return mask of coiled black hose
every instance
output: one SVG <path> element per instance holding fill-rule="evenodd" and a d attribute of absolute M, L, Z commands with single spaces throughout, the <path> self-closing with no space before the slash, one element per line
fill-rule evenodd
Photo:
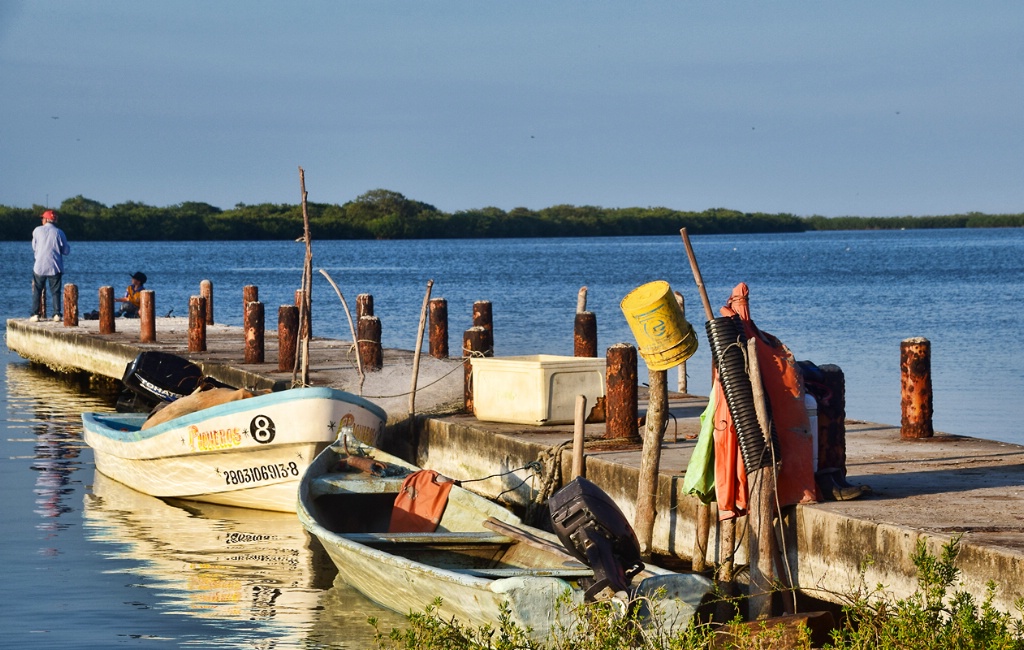
<path fill-rule="evenodd" d="M 747 473 L 772 465 L 773 458 L 778 458 L 778 440 L 774 425 L 770 418 L 771 426 L 770 438 L 773 450 L 769 450 L 765 440 L 765 436 L 757 417 L 753 396 L 752 386 L 746 370 L 745 349 L 746 338 L 739 317 L 719 317 L 705 323 L 714 362 L 718 369 L 718 374 L 737 433 L 739 448 Z"/>

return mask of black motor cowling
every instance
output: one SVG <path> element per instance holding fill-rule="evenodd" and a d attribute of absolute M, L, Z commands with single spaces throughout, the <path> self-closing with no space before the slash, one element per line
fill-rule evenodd
<path fill-rule="evenodd" d="M 118 405 L 120 410 L 147 410 L 162 402 L 171 402 L 191 394 L 200 388 L 225 385 L 205 376 L 201 367 L 185 358 L 169 353 L 157 351 L 144 351 L 127 364 L 122 381 L 127 390 L 120 400 Z"/>
<path fill-rule="evenodd" d="M 592 482 L 579 476 L 552 496 L 548 503 L 555 532 L 569 552 L 594 570 L 594 582 L 586 587 L 585 596 L 589 601 L 615 593 L 628 591 L 630 579 L 644 569 L 638 541 L 632 528 L 613 500 Z"/>

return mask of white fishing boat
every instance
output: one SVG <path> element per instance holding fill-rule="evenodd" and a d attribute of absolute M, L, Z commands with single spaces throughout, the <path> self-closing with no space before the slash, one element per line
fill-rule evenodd
<path fill-rule="evenodd" d="M 145 494 L 160 497 L 174 497 L 227 505 L 288 512 L 295 512 L 297 483 L 312 459 L 342 433 L 373 439 L 386 423 L 386 412 L 367 400 L 342 391 L 324 387 L 308 387 L 254 395 L 245 391 L 218 387 L 172 402 L 153 416 L 136 413 L 86 413 L 82 415 L 85 442 L 93 448 L 98 471 Z"/>
<path fill-rule="evenodd" d="M 548 639 L 556 622 L 569 620 L 569 607 L 559 606 L 559 598 L 568 593 L 570 603 L 609 598 L 648 604 L 650 600 L 636 597 L 662 595 L 645 615 L 656 618 L 660 630 L 678 630 L 689 625 L 699 604 L 714 587 L 710 580 L 700 575 L 678 573 L 641 563 L 635 536 L 610 499 L 584 479 L 577 479 L 549 500 L 558 536 L 523 524 L 514 514 L 493 502 L 448 482 L 447 501 L 434 508 L 409 506 L 409 496 L 420 498 L 429 484 L 443 485 L 444 479 L 342 434 L 337 442 L 320 453 L 300 480 L 298 517 L 307 530 L 319 539 L 339 570 L 339 577 L 377 604 L 400 613 L 422 611 L 438 597 L 443 599 L 441 613 L 470 625 L 498 625 L 502 603 L 507 604 L 511 620 L 539 639 Z M 422 527 L 409 533 L 405 523 L 418 519 Z M 603 521 L 584 521 L 591 512 L 600 513 Z M 574 541 L 572 549 L 563 545 L 562 535 Z"/>

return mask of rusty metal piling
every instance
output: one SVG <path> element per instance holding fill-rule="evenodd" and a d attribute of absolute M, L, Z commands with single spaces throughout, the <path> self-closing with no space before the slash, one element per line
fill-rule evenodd
<path fill-rule="evenodd" d="M 207 348 L 206 337 L 206 297 L 199 295 L 192 295 L 189 300 L 188 323 L 188 350 L 190 353 L 195 352 L 205 352 Z"/>
<path fill-rule="evenodd" d="M 606 439 L 618 438 L 639 439 L 638 426 L 638 386 L 637 349 L 629 343 L 619 343 L 608 348 L 606 354 Z"/>
<path fill-rule="evenodd" d="M 930 341 L 922 336 L 903 340 L 901 344 L 901 438 L 908 439 L 931 438 L 934 434 L 932 421 L 933 409 L 933 401 L 931 377 L 930 348 Z"/>
<path fill-rule="evenodd" d="M 357 326 L 357 337 L 358 341 L 357 348 L 359 357 L 364 371 L 372 372 L 381 370 L 383 366 L 383 351 L 381 343 L 382 329 L 380 318 L 372 315 L 365 315 L 359 318 Z"/>
<path fill-rule="evenodd" d="M 205 311 L 204 318 L 207 325 L 214 325 L 213 286 L 211 280 L 202 280 L 200 283 L 200 295 L 205 298 Z"/>
<path fill-rule="evenodd" d="M 432 298 L 429 304 L 429 355 L 435 358 L 444 359 L 449 356 L 449 343 L 448 310 L 447 300 L 443 298 Z"/>
<path fill-rule="evenodd" d="M 155 294 L 153 290 L 142 290 L 140 293 L 140 303 L 139 314 L 140 326 L 139 341 L 143 343 L 156 343 L 155 313 Z"/>
<path fill-rule="evenodd" d="M 103 286 L 98 290 L 99 313 L 99 334 L 114 334 L 116 329 L 114 315 L 114 299 L 112 286 Z"/>
<path fill-rule="evenodd" d="M 259 364 L 264 363 L 265 354 L 264 337 L 264 306 L 259 300 L 245 303 L 244 322 L 244 335 L 245 339 L 244 364 Z"/>
<path fill-rule="evenodd" d="M 298 307 L 291 305 L 281 305 L 279 309 L 278 330 L 278 372 L 289 372 L 294 369 L 296 360 L 298 331 Z"/>
<path fill-rule="evenodd" d="M 79 325 L 78 306 L 78 287 L 74 284 L 65 284 L 63 298 L 64 306 L 63 323 L 65 327 L 75 327 Z"/>

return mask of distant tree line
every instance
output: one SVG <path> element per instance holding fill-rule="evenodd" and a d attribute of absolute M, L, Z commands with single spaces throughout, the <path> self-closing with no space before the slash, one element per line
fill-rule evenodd
<path fill-rule="evenodd" d="M 682 226 L 693 234 L 775 233 L 820 230 L 1003 227 L 1024 227 L 1024 214 L 987 215 L 979 213 L 920 217 L 801 217 L 785 213 L 747 213 L 717 207 L 699 212 L 674 210 L 666 207 L 607 208 L 592 206 L 557 205 L 537 211 L 519 207 L 509 211 L 490 207 L 446 213 L 429 204 L 407 198 L 398 192 L 377 188 L 343 204 L 307 203 L 311 229 L 314 239 L 415 239 L 442 238 L 573 237 L 677 234 Z M 301 205 L 281 204 L 237 205 L 228 211 L 202 202 L 188 202 L 161 208 L 132 201 L 109 207 L 80 195 L 63 201 L 58 208 L 59 224 L 71 240 L 100 241 L 176 240 L 180 241 L 296 239 L 304 233 Z M 31 208 L 0 207 L 0 240 L 27 240 L 45 207 L 36 205 Z"/>

